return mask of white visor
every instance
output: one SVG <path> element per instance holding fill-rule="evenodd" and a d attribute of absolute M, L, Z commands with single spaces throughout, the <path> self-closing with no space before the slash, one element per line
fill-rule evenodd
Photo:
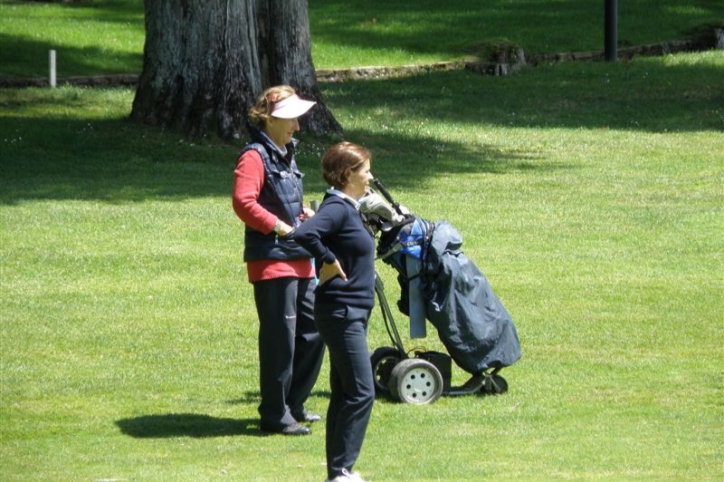
<path fill-rule="evenodd" d="M 275 104 L 272 111 L 271 116 L 283 119 L 293 119 L 299 117 L 310 109 L 317 102 L 304 100 L 299 97 L 295 94 L 280 101 Z"/>

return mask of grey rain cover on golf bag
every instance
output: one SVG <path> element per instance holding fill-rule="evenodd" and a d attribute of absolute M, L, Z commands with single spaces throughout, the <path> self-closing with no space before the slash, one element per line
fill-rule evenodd
<path fill-rule="evenodd" d="M 510 366 L 522 356 L 515 327 L 509 314 L 492 290 L 487 278 L 462 251 L 462 236 L 452 225 L 445 221 L 435 222 L 429 246 L 423 264 L 422 282 L 426 307 L 426 317 L 438 331 L 439 337 L 453 359 L 460 367 L 472 374 L 477 374 L 489 368 Z"/>

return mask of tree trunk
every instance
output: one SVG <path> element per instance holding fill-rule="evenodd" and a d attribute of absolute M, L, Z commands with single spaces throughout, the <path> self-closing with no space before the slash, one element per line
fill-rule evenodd
<path fill-rule="evenodd" d="M 299 120 L 303 127 L 316 133 L 341 134 L 342 129 L 324 104 L 317 83 L 311 56 L 311 46 L 306 0 L 145 0 L 145 23 L 146 33 L 143 68 L 130 117 L 137 122 L 182 130 L 188 137 L 200 137 L 212 131 L 225 140 L 239 138 L 247 132 L 246 113 L 263 89 L 278 84 L 292 85 L 302 97 L 316 100 L 319 104 Z"/>

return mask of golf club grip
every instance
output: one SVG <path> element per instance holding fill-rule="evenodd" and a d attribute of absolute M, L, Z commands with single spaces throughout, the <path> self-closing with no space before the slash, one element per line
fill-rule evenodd
<path fill-rule="evenodd" d="M 385 199 L 395 207 L 397 206 L 397 204 L 394 200 L 390 194 L 386 189 L 380 180 L 375 178 L 373 182 L 378 189 L 382 194 Z"/>

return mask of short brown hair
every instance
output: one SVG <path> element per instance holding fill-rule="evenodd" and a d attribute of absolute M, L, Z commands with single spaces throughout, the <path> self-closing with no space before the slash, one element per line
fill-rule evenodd
<path fill-rule="evenodd" d="M 274 106 L 278 102 L 296 94 L 295 90 L 290 86 L 286 85 L 279 85 L 267 89 L 260 94 L 255 105 L 250 110 L 248 116 L 249 122 L 256 127 L 262 129 L 266 126 L 266 123 L 271 116 Z"/>
<path fill-rule="evenodd" d="M 322 174 L 326 182 L 334 188 L 341 189 L 346 185 L 351 173 L 361 168 L 366 161 L 371 161 L 372 155 L 368 149 L 353 143 L 344 141 L 336 144 L 328 149 L 321 160 Z"/>

